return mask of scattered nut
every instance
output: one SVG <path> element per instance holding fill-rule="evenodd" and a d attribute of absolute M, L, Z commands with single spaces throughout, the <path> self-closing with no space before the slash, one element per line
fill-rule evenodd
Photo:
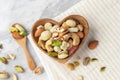
<path fill-rule="evenodd" d="M 104 66 L 100 68 L 100 72 L 104 72 L 106 69 L 106 67 Z"/>
<path fill-rule="evenodd" d="M 5 64 L 8 64 L 8 62 L 6 58 L 5 57 L 1 57 L 0 59 L 0 63 L 1 62 Z"/>
<path fill-rule="evenodd" d="M 0 79 L 6 79 L 10 76 L 9 75 L 6 71 L 0 71 Z"/>
<path fill-rule="evenodd" d="M 85 57 L 83 61 L 83 65 L 87 66 L 88 65 L 90 61 L 90 57 Z"/>
<path fill-rule="evenodd" d="M 67 68 L 72 71 L 72 70 L 76 69 L 75 68 L 74 64 L 70 63 L 69 63 L 65 65 L 67 66 Z"/>
<path fill-rule="evenodd" d="M 0 49 L 4 48 L 3 47 L 2 43 L 0 43 Z"/>
<path fill-rule="evenodd" d="M 24 71 L 24 70 L 21 66 L 17 65 L 14 67 L 17 72 L 19 73 L 23 73 Z"/>
<path fill-rule="evenodd" d="M 79 75 L 78 78 L 78 80 L 84 80 L 84 77 L 81 75 Z"/>
<path fill-rule="evenodd" d="M 98 59 L 96 58 L 92 58 L 91 61 L 92 62 L 98 61 Z"/>
<path fill-rule="evenodd" d="M 75 67 L 77 67 L 81 64 L 77 61 L 74 61 L 73 63 Z"/>
<path fill-rule="evenodd" d="M 12 59 L 13 60 L 17 57 L 13 54 L 8 54 L 6 57 L 6 59 L 11 60 Z"/>
<path fill-rule="evenodd" d="M 42 72 L 42 67 L 40 66 L 38 67 L 34 70 L 35 75 L 36 74 L 41 74 Z"/>
<path fill-rule="evenodd" d="M 97 47 L 99 42 L 97 41 L 99 40 L 93 40 L 95 41 L 91 41 L 88 45 L 88 48 L 92 50 L 96 48 Z"/>
<path fill-rule="evenodd" d="M 17 75 L 14 73 L 12 73 L 12 75 L 11 80 L 18 80 Z"/>

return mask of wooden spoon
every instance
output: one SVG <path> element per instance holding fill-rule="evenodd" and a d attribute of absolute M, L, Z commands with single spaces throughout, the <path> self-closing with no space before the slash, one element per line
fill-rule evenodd
<path fill-rule="evenodd" d="M 36 68 L 36 65 L 28 50 L 26 46 L 26 36 L 22 37 L 24 36 L 22 36 L 17 32 L 13 32 L 11 33 L 16 42 L 22 47 L 26 56 L 27 62 L 30 69 L 33 70 Z M 21 24 L 17 23 L 16 23 L 12 25 L 14 28 L 16 24 L 22 26 L 23 27 Z"/>

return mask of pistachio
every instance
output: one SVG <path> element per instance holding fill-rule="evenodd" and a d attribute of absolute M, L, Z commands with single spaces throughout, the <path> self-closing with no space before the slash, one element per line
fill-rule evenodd
<path fill-rule="evenodd" d="M 74 71 L 75 67 L 73 63 L 70 63 L 66 64 L 67 68 L 72 71 L 73 69 Z"/>
<path fill-rule="evenodd" d="M 11 59 L 13 60 L 17 57 L 13 54 L 8 54 L 6 57 L 6 59 L 12 60 Z"/>
<path fill-rule="evenodd" d="M 38 67 L 34 70 L 35 75 L 36 74 L 41 74 L 42 72 L 42 67 L 40 66 Z"/>
<path fill-rule="evenodd" d="M 81 75 L 79 75 L 78 78 L 78 80 L 84 80 L 84 77 Z"/>
<path fill-rule="evenodd" d="M 59 46 L 63 43 L 60 41 L 53 41 L 52 44 L 52 46 Z"/>
<path fill-rule="evenodd" d="M 9 28 L 10 33 L 11 32 L 18 32 L 18 29 L 12 26 Z"/>
<path fill-rule="evenodd" d="M 85 57 L 83 61 L 83 65 L 87 66 L 88 65 L 90 61 L 90 57 Z"/>
<path fill-rule="evenodd" d="M 98 59 L 96 58 L 92 58 L 91 61 L 92 62 L 98 61 Z"/>
<path fill-rule="evenodd" d="M 77 67 L 81 64 L 77 61 L 74 61 L 73 63 L 75 67 Z"/>
<path fill-rule="evenodd" d="M 14 73 L 12 73 L 12 77 L 11 80 L 18 80 L 17 75 Z"/>
<path fill-rule="evenodd" d="M 21 36 L 25 36 L 26 34 L 26 32 L 25 31 L 21 31 L 20 34 Z"/>
<path fill-rule="evenodd" d="M 58 53 L 56 52 L 48 52 L 48 56 L 49 55 L 53 57 L 57 57 L 58 55 Z"/>
<path fill-rule="evenodd" d="M 10 76 L 9 75 L 8 73 L 4 71 L 0 71 L 0 79 L 6 79 Z"/>
<path fill-rule="evenodd" d="M 1 62 L 5 64 L 8 64 L 8 62 L 6 58 L 5 57 L 1 57 L 0 59 L 0 63 Z"/>
<path fill-rule="evenodd" d="M 21 25 L 17 24 L 14 26 L 21 32 L 22 31 L 26 31 L 24 29 Z"/>
<path fill-rule="evenodd" d="M 0 43 L 0 49 L 4 48 L 3 47 L 2 43 Z"/>
<path fill-rule="evenodd" d="M 68 51 L 61 51 L 59 55 L 58 53 L 58 58 L 61 59 L 67 58 L 68 56 Z"/>
<path fill-rule="evenodd" d="M 24 71 L 24 70 L 21 66 L 17 65 L 14 67 L 17 72 L 19 73 L 23 73 Z"/>
<path fill-rule="evenodd" d="M 100 72 L 104 72 L 106 69 L 106 67 L 104 66 L 100 68 Z"/>

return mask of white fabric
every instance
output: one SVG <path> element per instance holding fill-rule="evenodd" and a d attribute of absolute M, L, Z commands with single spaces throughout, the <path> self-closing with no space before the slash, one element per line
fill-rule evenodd
<path fill-rule="evenodd" d="M 75 60 L 75 56 L 79 55 L 82 59 L 80 61 L 81 62 L 80 66 L 73 71 L 69 71 L 65 66 L 65 65 L 52 60 L 51 58 L 44 54 L 36 47 L 31 38 L 31 35 L 29 35 L 29 39 L 31 43 L 46 71 L 50 80 L 78 80 L 78 76 L 81 75 L 85 76 L 84 77 L 84 80 L 119 80 L 120 78 L 120 73 L 119 75 L 120 70 L 119 65 L 120 67 L 120 61 L 119 63 L 120 57 L 120 35 L 120 1 L 118 0 L 82 0 L 77 4 L 60 15 L 55 18 L 55 20 L 59 21 L 66 17 L 67 16 L 73 14 L 78 14 L 83 16 L 87 19 L 90 28 L 88 37 L 81 49 L 80 48 L 77 52 L 69 62 L 71 62 Z M 82 60 L 85 56 L 95 57 L 99 59 L 99 61 L 97 62 L 91 63 L 87 66 L 83 66 L 82 64 Z M 89 50 L 87 47 L 88 42 L 95 39 L 99 40 L 99 45 L 96 49 L 92 50 Z M 105 72 L 104 73 L 100 73 L 99 70 L 101 66 L 105 66 L 107 67 Z"/>

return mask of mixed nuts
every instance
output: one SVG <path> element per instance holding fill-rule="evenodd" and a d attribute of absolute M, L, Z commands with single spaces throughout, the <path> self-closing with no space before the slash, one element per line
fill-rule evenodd
<path fill-rule="evenodd" d="M 71 19 L 69 19 L 65 21 L 64 20 L 63 24 L 59 25 L 52 24 L 51 22 L 48 22 L 43 25 L 40 25 L 37 27 L 35 32 L 34 35 L 38 40 L 37 39 L 38 46 L 48 53 L 48 55 L 53 56 L 51 57 L 55 57 L 59 59 L 64 59 L 70 56 L 75 53 L 75 52 L 78 48 L 81 42 L 84 37 L 84 26 L 77 21 L 78 20 Z"/>
<path fill-rule="evenodd" d="M 23 25 L 21 25 L 17 23 L 15 24 L 9 28 L 10 32 L 11 32 L 13 37 L 16 39 L 22 39 L 25 35 L 26 37 L 26 32 L 24 28 L 21 26 Z"/>

